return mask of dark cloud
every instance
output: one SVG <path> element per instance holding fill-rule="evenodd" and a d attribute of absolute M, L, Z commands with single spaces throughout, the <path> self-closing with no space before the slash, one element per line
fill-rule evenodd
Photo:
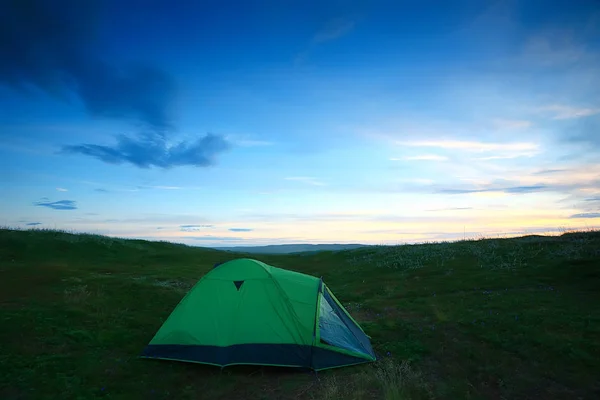
<path fill-rule="evenodd" d="M 249 232 L 253 231 L 253 229 L 247 228 L 230 228 L 229 231 L 234 232 Z"/>
<path fill-rule="evenodd" d="M 596 197 L 587 198 L 583 201 L 590 202 L 600 202 L 600 196 L 596 196 Z"/>
<path fill-rule="evenodd" d="M 202 229 L 211 228 L 215 227 L 213 226 L 215 225 L 204 224 L 206 225 L 180 225 L 180 230 L 183 231 L 187 232 L 198 231 Z"/>
<path fill-rule="evenodd" d="M 18 90 L 31 92 L 30 88 L 37 88 L 60 100 L 72 102 L 74 93 L 92 117 L 114 118 L 142 124 L 143 133 L 136 138 L 120 136 L 114 146 L 87 144 L 66 146 L 62 149 L 68 153 L 77 153 L 93 157 L 105 162 L 117 164 L 127 162 L 139 167 L 157 166 L 162 168 L 185 165 L 204 167 L 214 163 L 216 155 L 228 148 L 228 143 L 221 136 L 209 135 L 190 143 L 180 143 L 174 146 L 166 146 L 166 139 L 175 128 L 172 118 L 174 101 L 177 93 L 176 83 L 168 73 L 155 66 L 143 64 L 117 65 L 110 63 L 111 55 L 102 51 L 104 47 L 99 34 L 99 23 L 102 17 L 111 17 L 104 7 L 107 3 L 95 0 L 29 0 L 25 1 L 7 0 L 2 3 L 0 17 L 0 82 Z"/>
<path fill-rule="evenodd" d="M 213 165 L 217 154 L 227 150 L 230 146 L 226 140 L 220 136 L 209 134 L 191 143 L 181 142 L 175 145 L 168 145 L 166 139 L 158 135 L 151 134 L 139 139 L 133 139 L 123 135 L 118 137 L 117 144 L 113 146 L 107 146 L 91 144 L 86 144 L 64 147 L 65 152 L 82 154 L 97 158 L 107 163 L 115 164 L 130 163 L 141 168 L 148 168 L 153 166 L 163 168 L 188 165 L 202 167 Z"/>
<path fill-rule="evenodd" d="M 0 67 L 0 80 L 14 87 L 24 89 L 32 85 L 52 95 L 65 99 L 70 91 L 76 93 L 92 116 L 139 120 L 151 127 L 161 130 L 170 129 L 169 108 L 175 95 L 175 82 L 167 73 L 155 67 L 142 64 L 124 67 L 119 67 L 110 64 L 93 50 L 102 47 L 97 29 L 103 10 L 100 1 L 56 0 L 29 0 L 25 1 L 10 0 L 3 2 L 5 8 L 0 15 L 0 54 L 3 61 Z"/>
<path fill-rule="evenodd" d="M 574 219 L 578 219 L 595 218 L 600 218 L 600 213 L 596 212 L 595 213 L 591 212 L 589 213 L 581 213 L 572 215 L 568 218 Z"/>
<path fill-rule="evenodd" d="M 43 224 L 39 222 L 29 222 L 31 223 L 27 223 L 26 226 L 37 226 Z"/>
<path fill-rule="evenodd" d="M 43 200 L 33 203 L 36 207 L 37 206 L 45 207 L 57 210 L 77 210 L 76 202 L 72 200 L 61 200 L 53 202 L 46 199 L 41 199 Z"/>
<path fill-rule="evenodd" d="M 101 188 L 98 188 L 94 190 L 95 192 L 104 193 L 108 193 L 109 191 L 109 190 Z"/>

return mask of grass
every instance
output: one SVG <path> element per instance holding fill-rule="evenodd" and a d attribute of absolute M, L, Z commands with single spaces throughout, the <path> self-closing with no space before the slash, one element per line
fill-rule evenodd
<path fill-rule="evenodd" d="M 283 368 L 233 367 L 222 370 L 210 366 L 138 359 L 137 356 L 184 294 L 214 263 L 240 257 L 235 254 L 166 243 L 119 239 L 42 230 L 22 231 L 1 229 L 0 242 L 0 398 L 9 399 L 385 399 L 600 399 L 600 232 L 570 233 L 555 237 L 530 237 L 382 247 L 312 254 L 252 256 L 270 264 L 322 277 L 371 337 L 379 359 L 376 363 L 313 374 Z"/>

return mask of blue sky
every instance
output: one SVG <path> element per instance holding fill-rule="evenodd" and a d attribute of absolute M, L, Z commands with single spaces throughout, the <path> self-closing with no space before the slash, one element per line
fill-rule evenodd
<path fill-rule="evenodd" d="M 35 1 L 28 8 L 17 1 L 0 14 L 0 59 L 9 61 L 0 66 L 0 224 L 13 227 L 48 227 L 120 236 L 167 240 L 205 246 L 335 242 L 394 243 L 545 232 L 600 227 L 600 9 L 596 1 L 356 1 L 294 2 L 290 1 L 184 2 L 175 6 L 166 1 Z"/>

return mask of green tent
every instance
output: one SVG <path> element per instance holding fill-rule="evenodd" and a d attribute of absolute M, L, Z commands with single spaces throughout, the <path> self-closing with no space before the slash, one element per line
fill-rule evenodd
<path fill-rule="evenodd" d="M 350 316 L 321 279 L 300 273 L 274 267 L 253 259 L 237 259 L 216 266 L 195 285 L 180 302 L 143 351 L 141 357 L 209 364 L 223 367 L 231 365 L 244 364 L 301 367 L 319 370 L 375 361 L 376 357 L 369 339 L 357 322 Z"/>

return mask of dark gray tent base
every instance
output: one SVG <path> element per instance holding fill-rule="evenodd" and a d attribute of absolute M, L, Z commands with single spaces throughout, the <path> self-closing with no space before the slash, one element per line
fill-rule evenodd
<path fill-rule="evenodd" d="M 264 365 L 305 368 L 316 370 L 366 363 L 372 361 L 318 347 L 292 344 L 264 344 L 243 344 L 224 347 L 216 346 L 181 345 L 147 345 L 140 357 L 207 364 L 224 367 L 230 365 Z"/>

